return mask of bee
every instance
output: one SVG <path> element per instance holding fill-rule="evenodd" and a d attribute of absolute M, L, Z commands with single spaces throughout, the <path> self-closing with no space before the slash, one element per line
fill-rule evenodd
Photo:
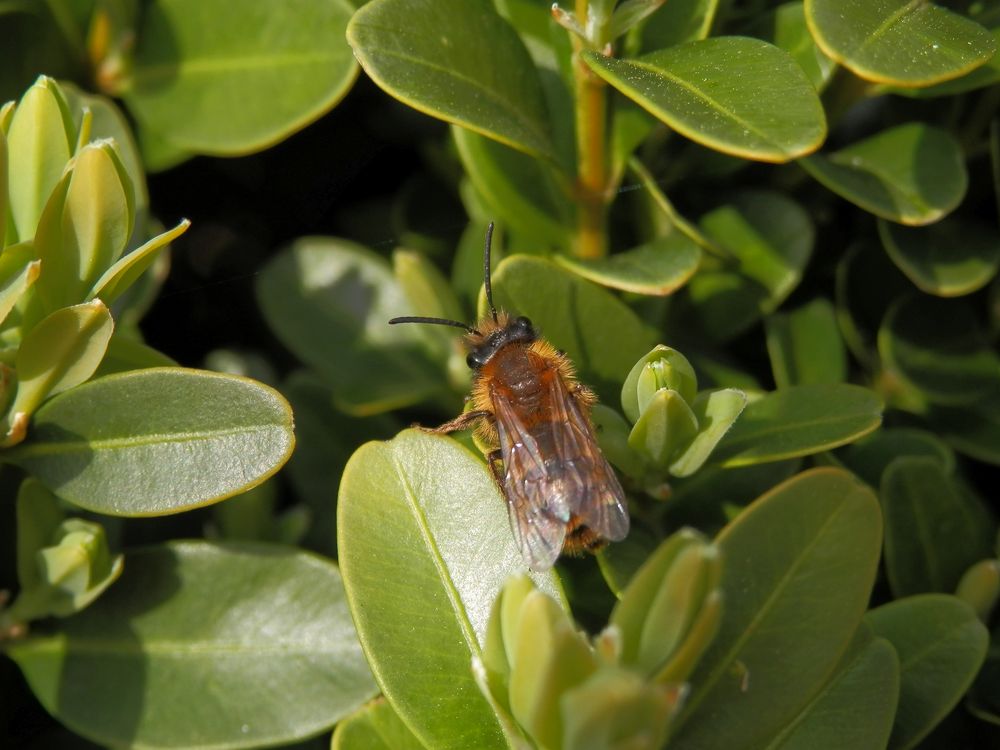
<path fill-rule="evenodd" d="M 573 362 L 541 337 L 529 319 L 498 311 L 492 301 L 490 255 L 493 224 L 486 231 L 484 258 L 484 286 L 490 314 L 474 327 L 458 321 L 414 316 L 392 318 L 389 324 L 422 323 L 454 326 L 466 330 L 467 364 L 473 372 L 472 406 L 458 417 L 430 431 L 443 434 L 474 428 L 481 443 L 489 447 L 486 460 L 505 498 L 513 534 L 527 565 L 538 570 L 549 570 L 561 553 L 574 554 L 600 549 L 606 542 L 623 540 L 630 529 L 625 493 L 613 470 L 600 451 L 589 415 L 597 396 L 576 380 Z"/>

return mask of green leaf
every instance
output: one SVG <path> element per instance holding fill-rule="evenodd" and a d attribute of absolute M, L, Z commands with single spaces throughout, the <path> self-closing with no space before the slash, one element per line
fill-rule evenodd
<path fill-rule="evenodd" d="M 961 76 L 928 87 L 914 88 L 902 88 L 896 87 L 888 88 L 889 93 L 923 99 L 936 97 L 953 96 L 996 85 L 1000 80 L 1000 55 L 994 54 L 986 63 Z M 1000 48 L 1000 25 L 991 29 L 995 46 Z"/>
<path fill-rule="evenodd" d="M 715 338 L 726 339 L 751 326 L 762 313 L 773 312 L 798 284 L 812 253 L 815 240 L 815 228 L 809 215 L 800 205 L 781 194 L 768 191 L 743 191 L 731 203 L 717 208 L 702 217 L 699 223 L 704 233 L 736 260 L 732 269 L 701 271 L 691 281 L 687 289 L 706 328 Z"/>
<path fill-rule="evenodd" d="M 644 23 L 641 32 L 643 50 L 657 50 L 677 45 L 686 42 L 705 38 L 709 33 L 718 5 L 718 0 L 670 0 L 662 5 L 659 10 Z"/>
<path fill-rule="evenodd" d="M 41 262 L 37 258 L 33 244 L 29 241 L 5 247 L 0 255 L 0 325 L 4 322 L 17 302 L 38 277 L 40 273 Z"/>
<path fill-rule="evenodd" d="M 899 661 L 894 648 L 885 638 L 874 638 L 868 625 L 862 624 L 837 670 L 830 680 L 794 720 L 785 726 L 774 740 L 766 746 L 766 750 L 816 750 L 846 748 L 853 750 L 883 750 L 889 738 L 898 699 L 900 686 Z"/>
<path fill-rule="evenodd" d="M 640 415 L 629 435 L 628 443 L 631 448 L 645 458 L 661 471 L 666 471 L 672 464 L 672 459 L 682 446 L 689 445 L 697 433 L 699 420 L 678 391 L 664 388 L 656 391 Z"/>
<path fill-rule="evenodd" d="M 984 398 L 979 399 L 965 407 L 954 407 L 932 406 L 928 415 L 929 422 L 948 444 L 960 453 L 1000 467 L 1000 393 L 994 392 Z"/>
<path fill-rule="evenodd" d="M 505 506 L 484 464 L 450 439 L 410 430 L 387 443 L 366 443 L 350 460 L 342 478 L 338 504 L 338 550 L 349 601 L 363 647 L 382 690 L 400 716 L 423 743 L 435 747 L 505 747 L 497 720 L 477 687 L 470 666 L 472 658 L 481 656 L 490 610 L 507 577 L 525 568 L 509 528 Z M 557 581 L 553 573 L 532 576 L 544 591 L 559 597 Z"/>
<path fill-rule="evenodd" d="M 395 712 L 390 704 L 383 699 L 376 699 L 337 724 L 331 741 L 331 750 L 424 750 L 424 745 L 420 743 Z"/>
<path fill-rule="evenodd" d="M 646 295 L 670 295 L 684 285 L 692 276 L 698 268 L 702 255 L 701 249 L 691 240 L 678 231 L 623 252 L 601 259 L 583 260 L 567 255 L 554 255 L 556 262 L 586 279 L 610 288 Z"/>
<path fill-rule="evenodd" d="M 740 466 L 811 454 L 836 447 L 860 438 L 877 428 L 881 422 L 882 402 L 875 393 L 863 387 L 844 383 L 795 386 L 772 392 L 748 404 L 741 417 L 721 441 L 712 457 L 724 466 Z"/>
<path fill-rule="evenodd" d="M 35 83 L 23 96 L 14 112 L 7 134 L 9 161 L 9 186 L 10 216 L 14 229 L 14 241 L 31 239 L 35 235 L 37 224 L 50 195 L 62 177 L 64 169 L 76 145 L 76 133 L 67 103 L 57 83 L 51 78 L 40 76 Z"/>
<path fill-rule="evenodd" d="M 246 0 L 235 15 L 226 0 L 171 0 L 153 4 L 144 12 L 138 32 L 131 81 L 123 96 L 143 127 L 182 150 L 223 155 L 247 154 L 278 142 L 323 115 L 345 95 L 358 71 L 347 45 L 342 42 L 353 7 L 345 0 L 305 0 L 276 6 L 267 0 Z"/>
<path fill-rule="evenodd" d="M 918 122 L 914 122 L 890 128 L 829 155 L 815 155 L 800 160 L 801 166 L 822 184 L 845 199 L 878 216 L 906 225 L 924 225 L 937 221 L 957 207 L 965 195 L 968 179 L 961 147 L 949 132 Z"/>
<path fill-rule="evenodd" d="M 881 536 L 881 521 L 878 503 L 871 491 L 845 472 L 833 469 L 817 469 L 798 475 L 757 500 L 720 534 L 716 541 L 725 561 L 721 584 L 724 604 L 721 628 L 690 680 L 692 690 L 671 748 L 755 748 L 798 715 L 829 678 L 856 631 L 866 607 L 877 568 Z"/>
<path fill-rule="evenodd" d="M 693 401 L 697 394 L 697 377 L 694 369 L 686 357 L 678 351 L 661 344 L 659 344 L 634 364 L 625 379 L 621 391 L 621 402 L 624 413 L 632 422 L 636 422 L 657 392 L 662 389 L 670 389 L 676 391 L 685 402 Z"/>
<path fill-rule="evenodd" d="M 830 80 L 837 67 L 833 61 L 819 49 L 810 33 L 807 25 L 802 2 L 788 2 L 775 9 L 771 34 L 773 43 L 790 54 L 803 70 L 816 89 L 821 92 Z"/>
<path fill-rule="evenodd" d="M 787 53 L 764 41 L 741 37 L 716 37 L 658 51 L 634 60 L 622 60 L 591 52 L 583 52 L 583 58 L 592 70 L 621 92 L 683 135 L 706 147 L 744 158 L 770 162 L 785 162 L 815 150 L 826 135 L 825 117 L 815 90 L 804 74 Z M 757 82 L 750 88 L 744 85 L 745 79 Z"/>
<path fill-rule="evenodd" d="M 884 470 L 896 459 L 902 457 L 918 457 L 931 459 L 937 462 L 946 475 L 954 471 L 956 463 L 954 453 L 938 436 L 931 432 L 914 428 L 884 427 L 862 439 L 843 448 L 837 453 L 837 457 L 843 464 L 871 486 L 875 488 L 880 486 Z"/>
<path fill-rule="evenodd" d="M 66 620 L 50 635 L 34 634 L 8 650 L 23 671 L 35 695 L 53 716 L 80 734 L 103 745 L 154 748 L 226 747 L 239 748 L 289 743 L 325 730 L 377 691 L 356 639 L 337 568 L 327 560 L 289 548 L 257 544 L 212 544 L 191 541 L 129 552 L 122 578 L 86 611 Z"/>
<path fill-rule="evenodd" d="M 970 685 L 985 657 L 989 634 L 969 605 L 953 596 L 937 594 L 926 594 L 892 602 L 870 611 L 865 618 L 876 634 L 889 640 L 899 655 L 901 674 L 901 687 L 899 704 L 889 745 L 894 750 L 902 750 L 914 747 L 951 709 Z"/>
<path fill-rule="evenodd" d="M 91 286 L 121 256 L 133 231 L 135 215 L 135 200 L 130 178 L 112 143 L 105 141 L 91 144 L 80 150 L 74 158 L 71 169 L 55 189 L 39 220 L 35 243 L 36 252 L 43 263 L 37 287 L 47 311 L 84 301 Z"/>
<path fill-rule="evenodd" d="M 927 293 L 945 297 L 961 296 L 977 290 L 986 285 L 995 276 L 1000 265 L 1000 234 L 993 226 L 951 218 L 921 228 L 909 228 L 879 220 L 879 234 L 883 246 L 893 261 L 919 289 Z"/>
<path fill-rule="evenodd" d="M 818 298 L 797 309 L 786 313 L 776 313 L 765 320 L 767 346 L 775 382 L 778 388 L 800 385 L 844 382 L 847 375 L 847 356 L 839 331 L 833 306 L 826 298 Z"/>
<path fill-rule="evenodd" d="M 970 403 L 987 393 L 1000 387 L 1000 357 L 990 344 L 971 308 L 965 302 L 918 295 L 911 295 L 897 301 L 888 312 L 878 333 L 878 348 L 886 367 L 933 401 L 949 405 Z"/>
<path fill-rule="evenodd" d="M 609 292 L 542 258 L 515 256 L 503 261 L 495 270 L 492 287 L 496 305 L 515 314 L 528 316 L 545 338 L 558 348 L 564 350 L 578 368 L 585 383 L 594 388 L 605 403 L 615 403 L 620 395 L 622 382 L 637 360 L 653 347 L 653 334 L 630 308 Z M 485 296 L 480 297 L 480 310 L 485 313 Z"/>
<path fill-rule="evenodd" d="M 16 421 L 20 414 L 31 415 L 45 399 L 72 388 L 89 379 L 100 363 L 105 353 L 114 328 L 114 323 L 106 306 L 99 300 L 57 310 L 38 323 L 24 338 L 18 350 L 15 363 L 18 378 L 17 393 L 9 412 Z"/>
<path fill-rule="evenodd" d="M 354 15 L 347 30 L 348 41 L 366 73 L 390 95 L 427 114 L 461 126 L 528 153 L 552 158 L 553 151 L 543 90 L 531 58 L 514 29 L 497 14 L 489 0 L 371 0 Z"/>
<path fill-rule="evenodd" d="M 98 297 L 110 304 L 131 286 L 154 262 L 160 252 L 167 248 L 168 244 L 185 232 L 190 225 L 190 221 L 183 219 L 172 229 L 155 236 L 138 248 L 126 254 L 109 267 L 94 283 L 88 297 Z"/>
<path fill-rule="evenodd" d="M 256 290 L 264 317 L 283 343 L 305 363 L 317 370 L 333 388 L 336 405 L 351 414 L 367 415 L 416 403 L 447 388 L 439 369 L 424 350 L 421 334 L 411 326 L 389 326 L 388 319 L 413 313 L 386 260 L 364 247 L 336 238 L 302 238 L 280 253 L 259 273 Z"/>
<path fill-rule="evenodd" d="M 734 389 L 721 389 L 723 390 L 701 392 L 691 404 L 691 408 L 697 420 L 698 426 L 697 434 L 677 451 L 670 465 L 671 474 L 678 477 L 687 477 L 697 472 L 709 458 L 716 446 L 737 420 L 747 404 L 747 397 L 744 392 Z"/>
<path fill-rule="evenodd" d="M 292 416 L 286 401 L 275 391 L 250 379 L 181 368 L 155 368 L 107 376 L 72 389 L 46 403 L 36 412 L 29 439 L 4 455 L 4 459 L 21 466 L 64 499 L 93 511 L 114 515 L 135 516 L 162 515 L 208 504 L 256 486 L 278 470 L 293 450 Z"/>
<path fill-rule="evenodd" d="M 905 456 L 893 460 L 883 472 L 880 494 L 885 522 L 885 562 L 889 583 L 896 598 L 927 592 L 953 592 L 967 569 L 975 563 L 991 556 L 997 528 L 982 502 L 950 478 L 938 459 L 926 457 Z"/>
<path fill-rule="evenodd" d="M 503 225 L 532 236 L 540 246 L 569 249 L 575 209 L 567 193 L 569 186 L 568 177 L 548 164 L 514 149 L 460 127 L 453 126 L 452 131 L 465 172 L 490 209 Z"/>
<path fill-rule="evenodd" d="M 988 31 L 973 21 L 930 2 L 906 0 L 805 0 L 805 13 L 812 34 L 825 53 L 861 77 L 869 80 L 903 86 L 925 86 L 960 76 L 987 61 L 996 50 L 996 42 Z"/>

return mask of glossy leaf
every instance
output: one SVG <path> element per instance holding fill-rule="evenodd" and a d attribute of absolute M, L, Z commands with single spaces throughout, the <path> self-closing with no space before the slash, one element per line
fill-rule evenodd
<path fill-rule="evenodd" d="M 646 295 L 670 295 L 686 283 L 698 268 L 702 255 L 701 249 L 679 231 L 625 251 L 601 259 L 585 260 L 566 255 L 555 255 L 556 262 L 588 280 L 614 289 Z"/>
<path fill-rule="evenodd" d="M 775 739 L 766 746 L 766 750 L 814 750 L 847 747 L 857 750 L 883 750 L 889 738 L 899 694 L 899 660 L 892 645 L 883 638 L 874 638 L 868 625 L 862 625 L 832 678 L 795 719 L 784 727 Z"/>
<path fill-rule="evenodd" d="M 914 747 L 951 709 L 970 685 L 985 657 L 988 640 L 988 633 L 971 608 L 956 597 L 938 594 L 928 594 L 894 601 L 870 611 L 865 618 L 876 634 L 890 641 L 899 655 L 901 674 L 900 700 L 889 745 L 894 750 Z"/>
<path fill-rule="evenodd" d="M 413 313 L 387 262 L 364 247 L 334 238 L 303 238 L 276 256 L 261 272 L 257 281 L 257 295 L 264 317 L 283 343 L 301 360 L 318 371 L 333 386 L 336 405 L 354 415 L 367 415 L 415 403 L 446 388 L 440 373 L 423 350 L 421 334 L 410 325 L 389 326 L 388 319 Z"/>
<path fill-rule="evenodd" d="M 801 166 L 826 187 L 852 203 L 882 218 L 908 225 L 922 225 L 935 222 L 952 211 L 960 203 L 966 192 L 968 178 L 960 145 L 948 132 L 923 123 L 909 123 L 888 129 L 829 155 L 815 155 L 800 160 Z"/>
<path fill-rule="evenodd" d="M 775 382 L 778 388 L 800 385 L 844 382 L 847 374 L 847 358 L 845 348 L 839 332 L 833 306 L 825 298 L 818 298 L 794 311 L 774 314 L 765 320 L 767 346 Z"/>
<path fill-rule="evenodd" d="M 780 389 L 750 403 L 734 426 L 721 441 L 713 457 L 724 466 L 739 466 L 807 455 L 836 447 L 860 438 L 877 428 L 881 422 L 882 404 L 878 396 L 868 389 L 849 384 L 821 384 Z"/>
<path fill-rule="evenodd" d="M 800 205 L 781 194 L 768 191 L 747 191 L 738 194 L 731 203 L 716 209 L 702 217 L 699 224 L 708 237 L 731 254 L 735 260 L 734 269 L 705 271 L 696 275 L 688 286 L 691 299 L 708 331 L 717 338 L 726 339 L 752 325 L 760 315 L 775 310 L 798 284 L 810 258 L 815 240 L 815 229 L 810 217 Z"/>
<path fill-rule="evenodd" d="M 542 246 L 565 248 L 569 246 L 575 210 L 567 194 L 568 179 L 564 174 L 560 182 L 559 175 L 550 164 L 461 127 L 453 126 L 452 131 L 466 174 L 481 195 L 491 211 L 503 224 L 533 237 Z"/>
<path fill-rule="evenodd" d="M 715 747 L 756 748 L 799 714 L 826 682 L 843 655 L 862 618 L 875 576 L 881 539 L 881 520 L 877 500 L 868 488 L 843 471 L 819 468 L 793 477 L 750 505 L 716 540 L 725 561 L 721 585 L 725 604 L 720 630 L 691 678 L 692 692 L 682 715 L 682 725 L 670 745 L 679 749 Z"/>
<path fill-rule="evenodd" d="M 472 658 L 480 656 L 491 608 L 507 577 L 525 569 L 509 527 L 505 505 L 482 461 L 449 439 L 408 430 L 389 443 L 367 443 L 352 456 L 342 478 L 338 506 L 338 550 L 349 601 L 363 647 L 382 690 L 404 722 L 428 747 L 505 747 L 499 724 L 476 685 L 470 666 Z M 559 596 L 555 574 L 532 575 L 544 591 Z"/>
<path fill-rule="evenodd" d="M 192 540 L 128 553 L 122 578 L 87 610 L 63 622 L 55 634 L 40 633 L 17 643 L 9 652 L 23 671 L 36 696 L 51 714 L 79 733 L 103 745 L 154 748 L 226 747 L 239 748 L 288 743 L 320 732 L 375 694 L 376 688 L 357 642 L 337 568 L 327 560 L 289 548 L 256 544 L 212 544 Z M 151 704 L 168 710 L 150 711 Z"/>
<path fill-rule="evenodd" d="M 892 591 L 897 598 L 920 593 L 935 592 L 949 593 L 954 591 L 966 570 L 975 563 L 991 556 L 996 529 L 989 512 L 979 499 L 960 487 L 946 472 L 939 461 L 931 457 L 904 457 L 893 460 L 883 472 L 880 494 L 885 522 L 885 566 Z"/>
<path fill-rule="evenodd" d="M 682 446 L 689 445 L 697 433 L 699 427 L 697 418 L 691 408 L 677 391 L 669 389 L 660 389 L 653 396 L 640 415 L 629 435 L 628 443 L 631 448 L 649 461 L 660 471 L 666 471 Z"/>
<path fill-rule="evenodd" d="M 110 304 L 124 292 L 151 266 L 161 251 L 165 250 L 172 241 L 185 232 L 190 225 L 189 221 L 184 219 L 175 227 L 154 237 L 138 248 L 128 253 L 112 265 L 96 280 L 88 297 L 98 297 Z"/>
<path fill-rule="evenodd" d="M 653 334 L 632 310 L 609 292 L 543 259 L 524 256 L 515 256 L 505 260 L 495 269 L 492 286 L 496 305 L 515 314 L 528 316 L 545 338 L 558 348 L 564 350 L 578 368 L 585 383 L 594 388 L 606 403 L 615 403 L 620 393 L 620 384 L 637 360 L 654 346 Z M 481 312 L 486 311 L 482 295 L 480 301 Z"/>
<path fill-rule="evenodd" d="M 617 89 L 680 133 L 706 147 L 744 158 L 773 162 L 784 162 L 810 153 L 820 145 L 826 133 L 825 116 L 814 89 L 802 71 L 784 51 L 760 40 L 741 37 L 717 37 L 673 47 L 632 60 L 621 60 L 586 51 L 583 57 L 592 70 Z M 755 80 L 752 89 L 745 86 L 743 80 Z"/>
<path fill-rule="evenodd" d="M 986 285 L 995 276 L 1000 265 L 1000 233 L 992 226 L 950 218 L 923 228 L 909 228 L 883 221 L 879 221 L 879 233 L 883 246 L 893 261 L 919 289 L 927 293 L 945 297 L 950 297 L 968 294 Z"/>
<path fill-rule="evenodd" d="M 553 151 L 543 91 L 531 58 L 513 28 L 498 15 L 488 0 L 371 0 L 354 15 L 348 28 L 348 40 L 365 72 L 388 93 L 420 111 L 467 128 L 537 156 L 552 156 Z"/>
<path fill-rule="evenodd" d="M 32 414 L 45 399 L 79 385 L 92 376 L 103 358 L 114 328 L 114 323 L 106 306 L 99 299 L 95 301 L 58 310 L 46 317 L 25 336 L 18 350 L 15 362 L 18 378 L 17 394 L 9 411 L 13 414 Z"/>
<path fill-rule="evenodd" d="M 331 750 L 424 750 L 424 745 L 420 743 L 395 712 L 390 704 L 383 699 L 376 699 L 337 724 L 331 742 Z"/>
<path fill-rule="evenodd" d="M 155 3 L 142 14 L 130 83 L 123 96 L 142 125 L 177 147 L 195 152 L 230 155 L 245 154 L 273 144 L 321 116 L 345 95 L 358 69 L 346 44 L 342 42 L 353 8 L 347 0 L 306 0 L 276 6 L 267 0 L 246 0 L 235 15 L 225 0 L 171 0 Z"/>
<path fill-rule="evenodd" d="M 992 86 L 1000 82 L 1000 56 L 994 54 L 986 63 L 957 78 L 951 79 L 931 86 L 918 88 L 905 88 L 893 87 L 889 89 L 893 94 L 918 98 L 927 98 L 953 96 Z M 1000 48 L 1000 26 L 994 26 L 991 31 L 996 48 Z"/>
<path fill-rule="evenodd" d="M 824 52 L 865 79 L 903 86 L 924 86 L 957 77 L 984 63 L 996 51 L 996 44 L 989 32 L 971 20 L 931 2 L 913 2 L 909 0 L 805 0 L 806 17 L 813 35 Z"/>
<path fill-rule="evenodd" d="M 276 391 L 249 379 L 181 368 L 155 368 L 107 376 L 72 389 L 51 400 L 36 412 L 29 439 L 3 456 L 38 478 L 60 497 L 84 508 L 111 515 L 144 516 L 172 513 L 215 502 L 259 484 L 279 469 L 293 449 L 292 418 L 288 405 Z"/>
<path fill-rule="evenodd" d="M 24 241 L 34 237 L 39 219 L 51 193 L 62 177 L 64 169 L 75 147 L 76 133 L 66 100 L 54 79 L 41 75 L 33 86 L 25 93 L 15 110 L 7 132 L 8 152 L 10 219 L 14 227 L 14 239 Z"/>
<path fill-rule="evenodd" d="M 1000 357 L 989 343 L 970 307 L 964 302 L 912 295 L 900 300 L 890 308 L 879 332 L 878 347 L 886 366 L 933 401 L 948 404 L 969 403 L 1000 386 Z"/>

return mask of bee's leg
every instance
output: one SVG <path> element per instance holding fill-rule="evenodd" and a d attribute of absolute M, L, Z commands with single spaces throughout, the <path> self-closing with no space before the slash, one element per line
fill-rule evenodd
<path fill-rule="evenodd" d="M 498 486 L 502 489 L 504 481 L 504 466 L 500 449 L 492 450 L 486 457 L 486 461 Z"/>
<path fill-rule="evenodd" d="M 436 428 L 431 428 L 427 430 L 429 432 L 443 434 L 469 429 L 474 426 L 477 421 L 483 419 L 492 419 L 493 415 L 487 411 L 468 411 L 461 414 L 457 417 L 443 424 Z"/>

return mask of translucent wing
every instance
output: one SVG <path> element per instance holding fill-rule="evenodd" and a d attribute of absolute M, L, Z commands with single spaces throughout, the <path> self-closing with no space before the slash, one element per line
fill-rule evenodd
<path fill-rule="evenodd" d="M 576 515 L 601 538 L 616 541 L 625 538 L 629 525 L 624 493 L 612 469 L 601 454 L 589 422 L 557 373 L 553 371 L 545 379 L 548 390 L 538 413 L 523 415 L 501 390 L 491 389 L 504 469 L 503 490 L 507 500 L 512 530 L 523 556 L 533 568 L 543 570 L 552 566 L 561 552 L 571 516 Z"/>

